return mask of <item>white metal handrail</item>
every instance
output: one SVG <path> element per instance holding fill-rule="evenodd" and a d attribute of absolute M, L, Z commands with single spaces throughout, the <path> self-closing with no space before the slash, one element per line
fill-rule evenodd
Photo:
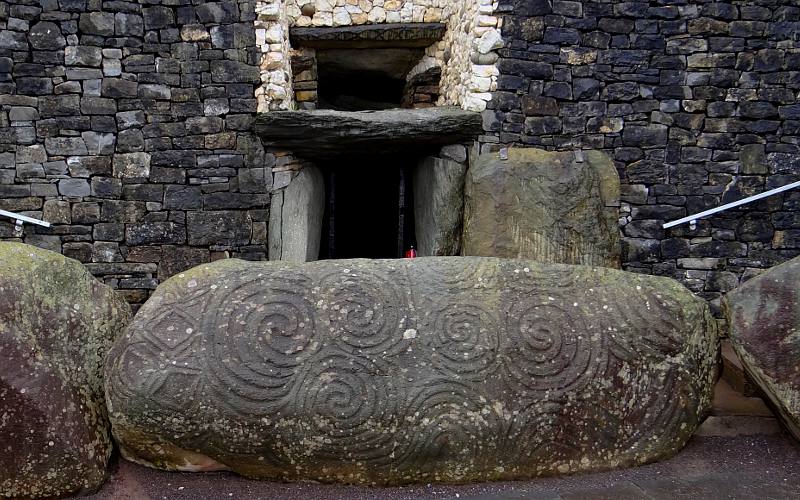
<path fill-rule="evenodd" d="M 789 190 L 800 187 L 800 181 L 797 181 L 756 195 L 755 195 L 733 202 L 686 217 L 667 223 L 663 224 L 663 228 L 666 229 L 689 222 L 692 228 L 696 225 L 696 221 L 701 218 L 705 217 L 733 208 L 743 205 Z"/>
<path fill-rule="evenodd" d="M 15 220 L 18 227 L 27 222 L 28 223 L 38 225 L 45 227 L 51 227 L 51 223 L 38 219 L 37 219 L 20 214 L 3 210 L 0 210 L 0 216 L 4 216 Z"/>

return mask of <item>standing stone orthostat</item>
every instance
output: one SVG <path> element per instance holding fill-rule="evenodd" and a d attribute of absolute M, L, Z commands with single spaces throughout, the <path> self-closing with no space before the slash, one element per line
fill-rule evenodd
<path fill-rule="evenodd" d="M 566 152 L 552 152 L 531 148 L 508 148 L 506 160 L 500 152 L 481 154 L 467 172 L 465 191 L 465 215 L 463 245 L 463 255 L 489 256 L 531 259 L 542 262 L 591 265 L 620 268 L 619 205 L 619 178 L 613 163 L 607 155 L 598 151 Z"/>
<path fill-rule="evenodd" d="M 467 169 L 465 165 L 446 158 L 427 157 L 414 170 L 413 178 L 415 227 L 419 256 L 440 256 L 459 255 L 461 247 L 461 235 L 463 219 L 463 194 L 464 180 Z"/>
<path fill-rule="evenodd" d="M 270 260 L 279 260 L 299 263 L 317 260 L 319 256 L 322 225 L 325 206 L 325 188 L 323 175 L 317 167 L 309 165 L 303 168 L 285 189 L 274 193 L 271 200 L 271 205 L 268 236 Z"/>
<path fill-rule="evenodd" d="M 130 320 L 130 308 L 112 289 L 96 280 L 77 262 L 52 252 L 16 243 L 0 243 L 0 389 L 0 497 L 51 497 L 98 489 L 106 479 L 106 466 L 112 449 L 103 390 L 103 362 L 113 341 Z"/>
<path fill-rule="evenodd" d="M 774 268 L 748 281 L 726 295 L 724 303 L 730 326 L 730 335 L 733 347 L 742 361 L 746 371 L 768 397 L 781 420 L 795 437 L 800 441 L 800 256 Z"/>
<path fill-rule="evenodd" d="M 485 481 L 607 469 L 640 464 L 668 457 L 682 448 L 709 408 L 716 371 L 717 334 L 707 304 L 673 280 L 603 269 L 484 258 L 322 261 L 304 264 L 221 261 L 191 269 L 162 284 L 112 350 L 107 367 L 107 397 L 113 430 L 125 458 L 168 470 L 229 469 L 250 477 L 383 485 L 435 481 Z"/>

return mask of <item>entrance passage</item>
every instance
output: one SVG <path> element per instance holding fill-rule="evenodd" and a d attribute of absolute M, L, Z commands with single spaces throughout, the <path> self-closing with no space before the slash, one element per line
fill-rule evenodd
<path fill-rule="evenodd" d="M 332 161 L 328 164 L 320 165 L 325 179 L 326 200 L 319 259 L 374 258 L 402 258 L 406 250 L 415 244 L 414 233 L 413 195 L 411 174 L 414 163 L 402 158 L 371 157 L 351 158 Z"/>

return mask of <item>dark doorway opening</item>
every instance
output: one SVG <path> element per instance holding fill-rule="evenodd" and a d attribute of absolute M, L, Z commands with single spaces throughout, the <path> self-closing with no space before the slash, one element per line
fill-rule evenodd
<path fill-rule="evenodd" d="M 321 166 L 325 180 L 326 200 L 319 259 L 374 258 L 402 258 L 406 250 L 416 245 L 414 226 L 412 176 L 413 164 L 406 159 L 375 157 L 337 159 Z"/>
<path fill-rule="evenodd" d="M 401 107 L 408 72 L 417 64 L 424 54 L 423 48 L 389 48 L 387 49 L 333 49 L 317 50 L 316 57 L 318 80 L 318 108 L 352 111 L 388 109 Z"/>

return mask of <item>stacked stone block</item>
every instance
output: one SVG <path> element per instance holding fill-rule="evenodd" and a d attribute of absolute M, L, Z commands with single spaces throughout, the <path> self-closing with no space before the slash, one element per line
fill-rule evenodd
<path fill-rule="evenodd" d="M 631 270 L 674 277 L 715 304 L 720 295 L 754 274 L 800 253 L 800 191 L 791 192 L 700 221 L 695 231 L 685 225 L 665 231 L 661 224 L 800 179 L 800 8 L 794 0 L 703 1 L 627 1 L 504 0 L 498 7 L 505 46 L 500 52 L 498 90 L 484 115 L 487 147 L 515 144 L 558 150 L 605 149 L 615 160 L 623 181 L 621 219 L 624 267 Z"/>
<path fill-rule="evenodd" d="M 245 1 L 155 4 L 147 2 L 83 0 L 0 2 L 0 208 L 21 212 L 53 222 L 51 229 L 28 226 L 18 239 L 81 260 L 97 276 L 117 288 L 133 303 L 142 303 L 158 281 L 191 266 L 225 256 L 265 259 L 266 227 L 271 160 L 250 130 L 256 108 L 255 89 L 259 82 L 259 55 L 253 25 L 255 4 Z M 16 238 L 11 224 L 0 221 L 0 238 Z"/>
<path fill-rule="evenodd" d="M 310 48 L 301 48 L 292 51 L 291 58 L 291 65 L 293 77 L 293 82 L 294 98 L 297 104 L 298 109 L 305 109 L 309 110 L 316 109 L 318 98 L 318 80 L 316 56 L 315 50 Z"/>

